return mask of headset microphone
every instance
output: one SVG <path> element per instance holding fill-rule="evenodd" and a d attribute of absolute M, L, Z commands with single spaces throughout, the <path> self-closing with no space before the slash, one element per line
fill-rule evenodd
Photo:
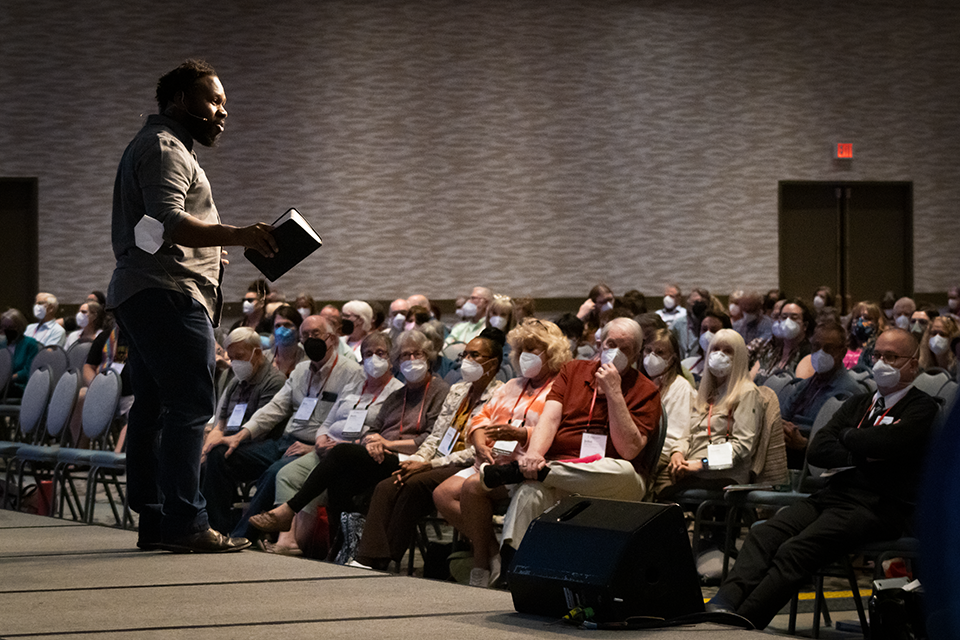
<path fill-rule="evenodd" d="M 205 122 L 209 122 L 210 121 L 208 118 L 204 117 L 198 116 L 194 114 L 185 108 L 184 107 L 184 111 L 189 115 L 197 119 Z"/>

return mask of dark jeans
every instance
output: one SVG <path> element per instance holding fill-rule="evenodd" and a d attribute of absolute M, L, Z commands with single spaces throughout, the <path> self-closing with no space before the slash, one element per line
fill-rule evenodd
<path fill-rule="evenodd" d="M 127 483 L 131 508 L 141 514 L 141 537 L 173 538 L 205 530 L 209 527 L 204 499 L 199 490 L 200 460 L 204 430 L 215 409 L 214 372 L 215 343 L 211 321 L 200 303 L 182 293 L 160 289 L 147 289 L 136 294 L 115 309 L 116 319 L 129 344 L 127 364 L 135 400 L 130 412 L 127 433 Z M 159 530 L 146 531 L 144 526 Z"/>
<path fill-rule="evenodd" d="M 725 604 L 749 620 L 758 628 L 764 628 L 789 600 L 806 579 L 817 570 L 864 543 L 896 538 L 902 529 L 903 519 L 895 517 L 880 517 L 876 511 L 836 493 L 823 491 L 781 511 L 771 519 L 752 529 L 739 553 L 736 563 L 716 595 L 716 600 Z"/>
<path fill-rule="evenodd" d="M 326 490 L 328 506 L 332 523 L 334 517 L 339 518 L 339 512 L 353 512 L 353 497 L 370 490 L 380 481 L 390 476 L 399 466 L 399 459 L 395 454 L 386 453 L 382 463 L 377 463 L 368 453 L 364 446 L 350 443 L 343 443 L 333 447 L 308 476 L 300 490 L 287 503 L 295 512 L 299 512 L 310 502 Z"/>

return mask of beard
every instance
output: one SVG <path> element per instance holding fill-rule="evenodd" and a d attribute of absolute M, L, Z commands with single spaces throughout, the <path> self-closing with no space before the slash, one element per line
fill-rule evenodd
<path fill-rule="evenodd" d="M 199 119 L 191 119 L 187 124 L 188 129 L 193 138 L 200 144 L 207 147 L 213 147 L 217 146 L 219 142 L 219 138 L 223 131 L 218 124 L 212 121 L 206 121 Z"/>

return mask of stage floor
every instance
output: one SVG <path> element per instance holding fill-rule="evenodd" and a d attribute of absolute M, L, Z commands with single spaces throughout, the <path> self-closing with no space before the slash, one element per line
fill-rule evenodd
<path fill-rule="evenodd" d="M 508 593 L 250 551 L 221 555 L 180 555 L 136 550 L 136 532 L 0 510 L 0 638 L 15 638 L 206 639 L 211 638 L 291 640 L 297 638 L 361 638 L 365 640 L 435 638 L 501 640 L 524 637 L 642 637 L 662 640 L 693 638 L 728 640 L 758 637 L 757 633 L 708 624 L 682 628 L 628 632 L 582 630 L 515 613 Z"/>

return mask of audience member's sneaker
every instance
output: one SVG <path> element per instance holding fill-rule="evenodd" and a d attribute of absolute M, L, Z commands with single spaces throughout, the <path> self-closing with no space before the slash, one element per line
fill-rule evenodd
<path fill-rule="evenodd" d="M 491 583 L 491 573 L 489 570 L 480 568 L 473 568 L 470 573 L 469 586 L 488 588 Z"/>
<path fill-rule="evenodd" d="M 512 461 L 506 464 L 494 465 L 487 463 L 482 464 L 479 471 L 482 477 L 482 483 L 486 489 L 492 489 L 501 486 L 523 482 L 525 479 L 520 469 L 517 461 Z"/>
<path fill-rule="evenodd" d="M 347 563 L 346 566 L 365 569 L 368 570 L 375 570 L 372 566 L 365 565 L 361 563 L 354 559 Z"/>
<path fill-rule="evenodd" d="M 215 530 L 209 528 L 204 531 L 159 542 L 155 548 L 170 551 L 176 553 L 219 553 L 240 551 L 251 546 L 251 542 L 245 538 L 234 538 L 226 536 Z"/>

